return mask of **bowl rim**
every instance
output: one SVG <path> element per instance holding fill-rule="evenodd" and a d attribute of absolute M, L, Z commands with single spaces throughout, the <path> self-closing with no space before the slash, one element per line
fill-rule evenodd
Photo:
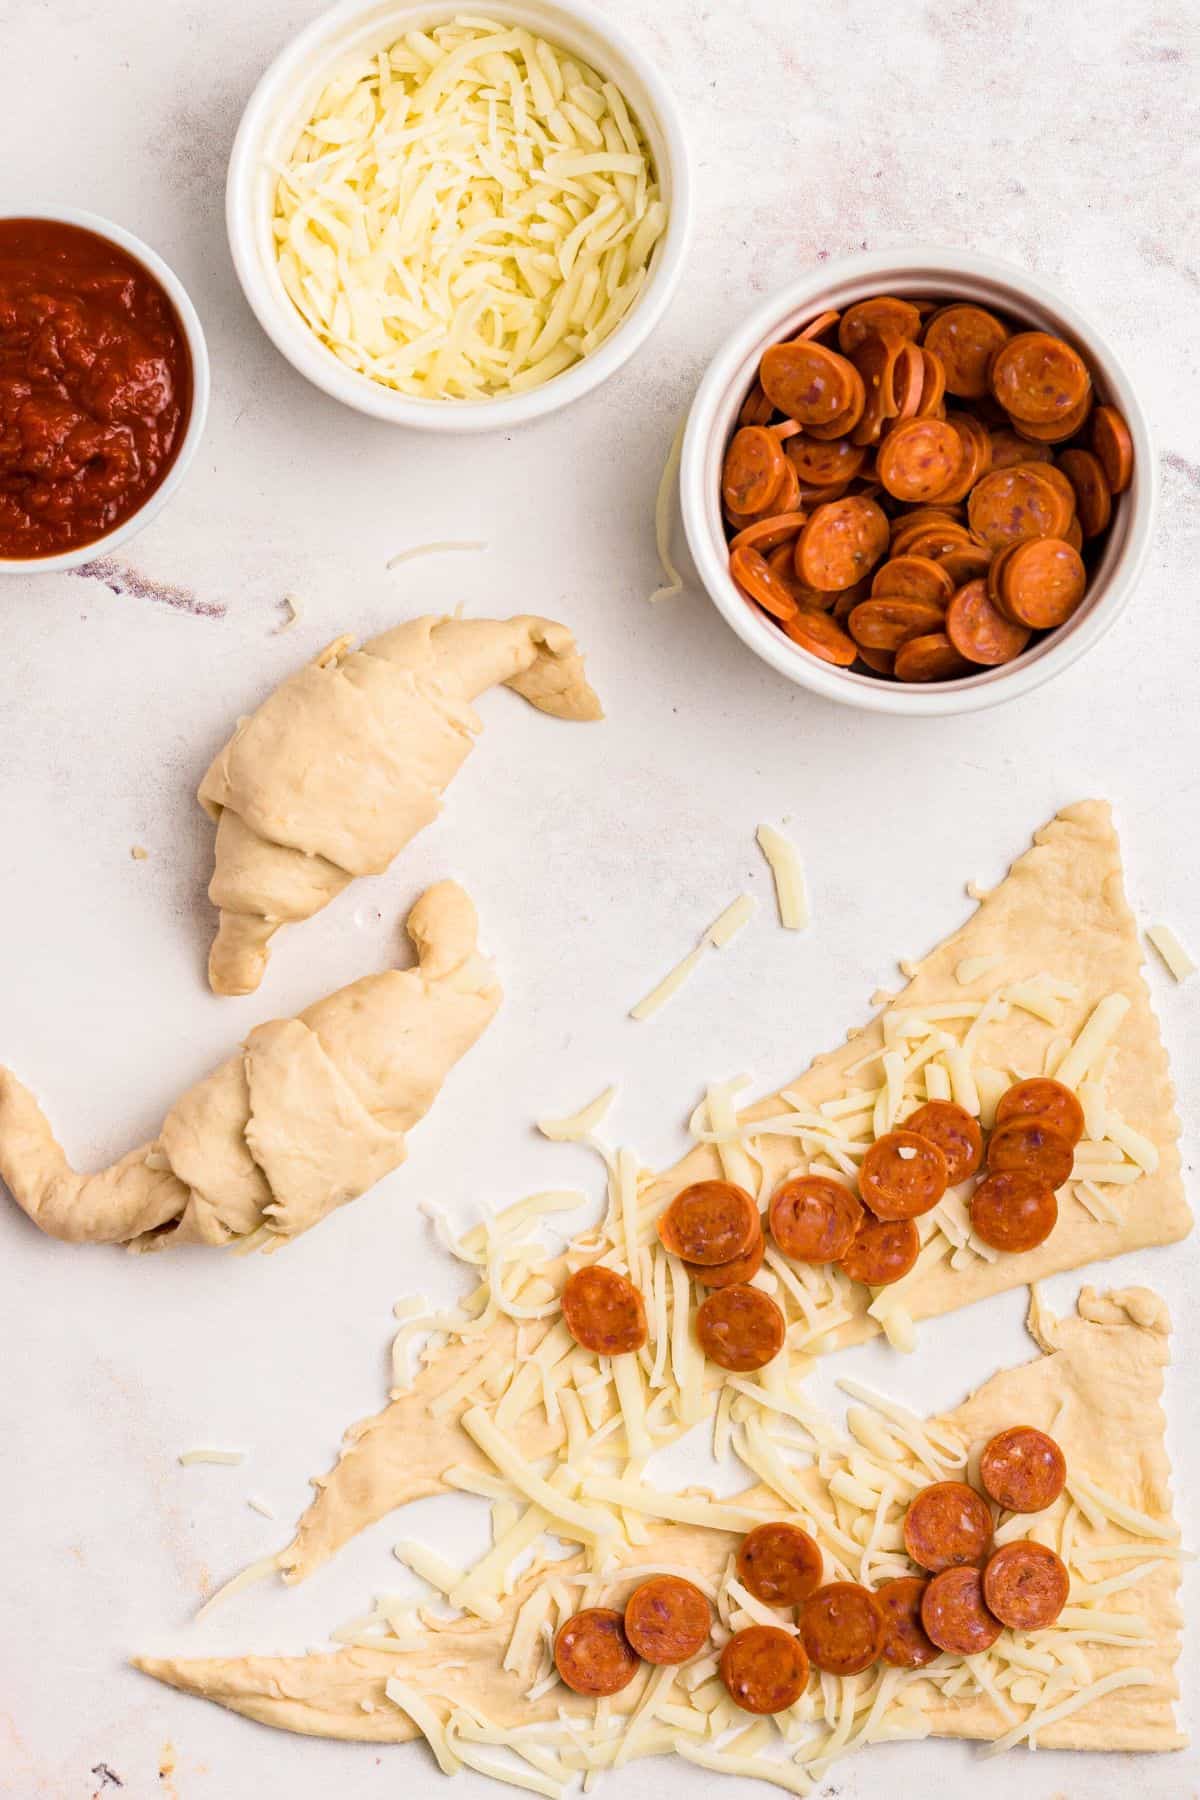
<path fill-rule="evenodd" d="M 696 391 L 686 425 L 680 464 L 680 506 L 686 537 L 700 580 L 713 604 L 747 647 L 786 678 L 838 703 L 868 711 L 918 718 L 980 711 L 1025 695 L 1062 673 L 1098 642 L 1127 605 L 1148 555 L 1158 505 L 1158 474 L 1148 422 L 1124 365 L 1101 332 L 1054 289 L 1013 263 L 944 246 L 915 245 L 831 260 L 767 298 L 718 347 Z M 941 279 L 999 288 L 993 304 L 1019 316 L 1020 306 L 1006 296 L 1021 296 L 1075 339 L 1095 364 L 1107 399 L 1119 407 L 1134 440 L 1135 480 L 1124 496 L 1128 502 L 1125 538 L 1090 608 L 1030 656 L 955 682 L 907 687 L 838 669 L 804 652 L 753 613 L 728 576 L 726 539 L 714 529 L 715 489 L 709 494 L 709 462 L 716 419 L 733 396 L 742 394 L 746 361 L 772 341 L 791 314 L 819 307 L 842 289 L 874 286 L 919 293 Z M 840 305 L 853 304 L 853 298 L 843 294 Z"/>
<path fill-rule="evenodd" d="M 348 34 L 369 15 L 387 10 L 386 0 L 340 0 L 287 40 L 264 70 L 244 108 L 230 154 L 225 191 L 226 228 L 234 267 L 246 299 L 267 337 L 300 374 L 331 397 L 368 416 L 415 429 L 464 433 L 502 430 L 561 409 L 595 388 L 634 355 L 659 323 L 678 287 L 690 244 L 693 218 L 693 185 L 687 141 L 678 104 L 651 59 L 597 8 L 577 0 L 498 0 L 497 15 L 541 12 L 582 28 L 604 44 L 618 64 L 624 60 L 644 90 L 654 117 L 640 120 L 644 128 L 654 126 L 662 140 L 670 198 L 667 224 L 650 276 L 630 311 L 597 349 L 539 387 L 514 395 L 473 401 L 428 399 L 403 395 L 341 365 L 293 312 L 285 313 L 261 263 L 256 242 L 254 188 L 259 145 L 291 86 L 312 78 L 304 64 L 317 51 L 331 64 L 339 54 L 334 37 Z M 436 10 L 430 0 L 394 0 L 396 18 Z M 544 19 L 530 28 L 552 37 Z M 453 5 L 445 6 L 446 20 L 454 18 Z"/>
<path fill-rule="evenodd" d="M 51 204 L 34 204 L 24 207 L 6 205 L 0 209 L 0 218 L 41 220 L 78 226 L 110 242 L 141 263 L 165 291 L 178 316 L 191 357 L 192 383 L 191 407 L 182 442 L 167 475 L 132 515 L 111 531 L 81 546 L 47 556 L 24 558 L 0 558 L 0 574 L 42 574 L 73 569 L 112 553 L 144 528 L 181 485 L 204 432 L 210 396 L 210 362 L 205 335 L 196 309 L 180 278 L 158 252 L 132 232 L 108 218 L 85 209 Z"/>

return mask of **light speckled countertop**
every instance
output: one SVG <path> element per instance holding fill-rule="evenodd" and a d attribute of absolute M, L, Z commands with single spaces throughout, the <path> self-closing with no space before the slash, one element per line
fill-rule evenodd
<path fill-rule="evenodd" d="M 427 880 L 453 872 L 471 888 L 508 991 L 507 1008 L 415 1137 L 408 1166 L 276 1260 L 184 1255 L 149 1262 L 53 1245 L 0 1205 L 0 1443 L 4 1444 L 0 1792 L 9 1800 L 86 1800 L 113 1770 L 129 1800 L 308 1800 L 441 1792 L 422 1753 L 288 1739 L 155 1686 L 122 1667 L 132 1649 L 302 1650 L 398 1577 L 386 1520 L 300 1591 L 256 1590 L 196 1629 L 187 1619 L 210 1584 L 277 1545 L 348 1422 L 380 1404 L 392 1301 L 415 1289 L 449 1296 L 458 1283 L 414 1203 L 433 1195 L 456 1211 L 597 1173 L 580 1153 L 539 1144 L 528 1122 L 623 1080 L 618 1129 L 649 1161 L 671 1157 L 705 1078 L 751 1068 L 764 1086 L 793 1072 L 864 1013 L 870 991 L 964 916 L 964 879 L 992 880 L 1058 804 L 1099 792 L 1116 804 L 1135 910 L 1200 943 L 1197 319 L 1200 38 L 1187 0 L 1094 0 L 1086 16 L 1004 0 L 839 0 L 823 10 L 764 0 L 608 0 L 679 92 L 694 146 L 700 206 L 684 288 L 649 348 L 602 391 L 516 439 L 418 440 L 343 410 L 291 373 L 248 315 L 227 258 L 222 221 L 223 167 L 240 109 L 265 61 L 316 9 L 302 0 L 0 1 L 6 119 L 0 209 L 69 202 L 115 217 L 156 245 L 190 286 L 210 339 L 215 383 L 208 435 L 184 489 L 107 582 L 78 576 L 0 581 L 6 684 L 0 715 L 0 1052 L 42 1095 L 70 1153 L 99 1162 L 153 1130 L 168 1102 L 258 1019 L 287 1012 L 396 954 L 399 917 Z M 1022 262 L 1056 284 L 1109 334 L 1140 386 L 1160 447 L 1165 499 L 1152 561 L 1133 605 L 1097 651 L 1050 688 L 984 716 L 912 726 L 818 704 L 748 656 L 697 592 L 654 611 L 653 493 L 667 443 L 709 352 L 749 305 L 821 258 L 918 241 L 965 246 Z M 610 718 L 604 729 L 556 727 L 502 694 L 486 701 L 487 737 L 442 815 L 392 869 L 283 941 L 258 997 L 219 1002 L 203 986 L 211 832 L 192 795 L 213 748 L 273 682 L 331 638 L 462 600 L 472 609 L 560 614 L 579 631 Z M 879 1749 L 836 1769 L 831 1789 L 845 1796 L 928 1793 L 1182 1797 L 1200 1783 L 1195 1753 L 1139 1763 L 1051 1754 L 981 1765 L 963 1745 Z M 1019 1292 L 925 1329 L 910 1361 L 869 1347 L 838 1362 L 932 1410 L 1027 1350 Z M 1200 1439 L 1187 1375 L 1200 1354 L 1195 1243 L 1089 1274 L 1150 1281 L 1169 1295 L 1179 1327 L 1168 1403 L 1184 1533 L 1196 1542 Z M 745 886 L 764 902 L 758 922 L 648 1028 L 623 1011 Z M 799 939 L 777 932 L 752 830 L 759 819 L 789 820 L 809 866 L 815 924 Z M 1197 1150 L 1200 981 L 1174 989 L 1156 963 L 1149 974 L 1180 1083 L 1190 1168 Z M 627 1797 L 759 1792 L 656 1760 L 610 1784 Z M 406 543 L 462 535 L 489 540 L 489 554 L 384 569 Z M 178 1468 L 177 1451 L 206 1440 L 247 1448 L 243 1468 Z M 466 1516 L 422 1503 L 405 1530 L 453 1534 Z M 304 598 L 302 622 L 281 636 L 287 590 Z M 280 1524 L 247 1509 L 248 1491 L 271 1500 Z M 1194 1630 L 1181 1677 L 1197 1688 Z M 456 1794 L 495 1791 L 465 1775 Z M 1079 1281 L 1049 1284 L 1065 1306 Z"/>

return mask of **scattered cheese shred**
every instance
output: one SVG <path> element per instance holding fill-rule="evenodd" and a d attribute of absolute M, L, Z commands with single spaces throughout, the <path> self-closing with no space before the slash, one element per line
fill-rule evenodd
<path fill-rule="evenodd" d="M 483 551 L 487 549 L 486 541 L 479 540 L 438 540 L 413 546 L 397 553 L 388 559 L 385 565 L 388 571 L 408 562 L 424 556 L 452 552 L 468 552 Z"/>
<path fill-rule="evenodd" d="M 986 1757 L 1004 1753 L 1026 1738 L 1031 1738 L 1047 1726 L 1056 1723 L 1095 1701 L 1123 1687 L 1154 1685 L 1161 1679 L 1147 1668 L 1119 1668 L 1101 1679 L 1077 1691 L 1059 1704 L 1031 1712 L 1022 1723 L 1000 1738 L 983 1746 L 980 1754 Z"/>
<path fill-rule="evenodd" d="M 593 1100 L 574 1114 L 561 1119 L 541 1119 L 536 1122 L 538 1131 L 549 1140 L 560 1142 L 578 1142 L 586 1140 L 601 1124 L 609 1111 L 617 1092 L 615 1085 L 610 1085 Z"/>
<path fill-rule="evenodd" d="M 585 1543 L 600 1543 L 617 1535 L 616 1522 L 611 1515 L 597 1508 L 585 1507 L 557 1490 L 530 1467 L 527 1461 L 481 1406 L 473 1406 L 462 1416 L 462 1426 L 500 1471 L 529 1499 L 559 1521 L 569 1536 Z"/>
<path fill-rule="evenodd" d="M 435 1708 L 420 1692 L 395 1678 L 389 1678 L 385 1684 L 385 1696 L 404 1712 L 424 1735 L 442 1772 L 448 1776 L 458 1773 L 462 1764 L 449 1745 L 445 1728 Z"/>
<path fill-rule="evenodd" d="M 252 1563 L 215 1591 L 197 1611 L 194 1618 L 198 1621 L 208 1615 L 218 1604 L 266 1578 L 280 1567 L 281 1559 L 278 1552 Z"/>
<path fill-rule="evenodd" d="M 743 928 L 755 911 L 755 901 L 751 895 L 742 895 L 724 910 L 702 936 L 700 943 L 690 952 L 641 1000 L 630 1009 L 630 1017 L 640 1021 L 650 1018 L 664 1006 L 684 984 L 698 965 L 707 947 L 722 948 Z"/>
<path fill-rule="evenodd" d="M 1194 959 L 1171 928 L 1163 923 L 1157 923 L 1148 927 L 1145 934 L 1176 982 L 1182 982 L 1195 972 L 1197 965 Z"/>
<path fill-rule="evenodd" d="M 304 323 L 341 364 L 383 386 L 424 399 L 476 401 L 535 388 L 582 359 L 612 334 L 642 293 L 667 217 L 650 151 L 619 90 L 581 62 L 523 28 L 460 17 L 399 39 L 386 49 L 355 54 L 334 69 L 276 176 L 272 233 L 282 285 Z"/>
<path fill-rule="evenodd" d="M 666 582 L 655 589 L 649 597 L 651 603 L 675 597 L 683 592 L 683 578 L 672 557 L 671 532 L 674 493 L 679 470 L 686 420 L 686 413 L 675 433 L 660 477 L 655 506 L 655 530 L 657 554 Z"/>
<path fill-rule="evenodd" d="M 772 870 L 781 925 L 786 929 L 801 930 L 809 924 L 809 911 L 803 871 L 797 847 L 792 841 L 770 824 L 763 823 L 758 826 L 756 834 L 757 841 Z"/>
<path fill-rule="evenodd" d="M 179 1454 L 178 1461 L 181 1466 L 188 1466 L 198 1464 L 211 1464 L 229 1466 L 240 1465 L 245 1459 L 245 1452 L 208 1447 L 198 1447 Z"/>

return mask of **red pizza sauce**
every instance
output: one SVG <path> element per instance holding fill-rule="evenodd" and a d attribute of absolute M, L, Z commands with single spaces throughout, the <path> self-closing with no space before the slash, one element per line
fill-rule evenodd
<path fill-rule="evenodd" d="M 136 512 L 167 475 L 182 442 L 192 405 L 192 363 L 178 315 L 160 284 L 131 256 L 91 231 L 57 221 L 4 217 L 0 222 L 0 558 L 36 558 L 68 551 L 101 538 Z"/>

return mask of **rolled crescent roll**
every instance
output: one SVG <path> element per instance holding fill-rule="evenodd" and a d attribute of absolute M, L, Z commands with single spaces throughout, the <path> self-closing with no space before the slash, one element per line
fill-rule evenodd
<path fill-rule="evenodd" d="M 530 616 L 488 621 L 426 616 L 401 625 L 355 650 L 351 638 L 341 638 L 279 686 L 236 730 L 206 772 L 197 797 L 217 823 L 214 873 L 208 892 L 221 917 L 209 960 L 209 983 L 216 994 L 245 994 L 257 988 L 267 965 L 269 940 L 280 926 L 315 915 L 357 876 L 382 872 L 410 839 L 437 816 L 443 792 L 468 755 L 482 724 L 470 702 L 497 682 L 509 686 L 540 710 L 566 720 L 592 720 L 603 716 L 570 631 L 553 621 Z"/>
<path fill-rule="evenodd" d="M 446 881 L 427 890 L 412 909 L 406 925 L 419 957 L 415 967 L 368 975 L 320 1000 L 294 1018 L 263 1023 L 218 1069 L 186 1091 L 167 1114 L 158 1136 L 101 1172 L 84 1176 L 72 1170 L 35 1098 L 8 1070 L 0 1069 L 0 1176 L 29 1217 L 47 1234 L 70 1242 L 123 1243 L 141 1251 L 186 1242 L 223 1246 L 258 1233 L 258 1247 L 270 1248 L 305 1231 L 405 1160 L 408 1131 L 426 1114 L 450 1069 L 478 1039 L 496 1012 L 502 994 L 490 963 L 478 952 L 476 909 L 461 887 Z"/>

